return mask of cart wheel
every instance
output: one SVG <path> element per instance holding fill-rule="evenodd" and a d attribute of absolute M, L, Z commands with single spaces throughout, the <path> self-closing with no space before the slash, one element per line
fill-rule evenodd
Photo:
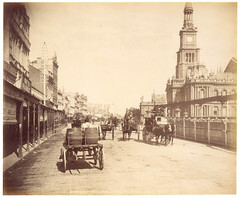
<path fill-rule="evenodd" d="M 66 162 L 67 164 L 66 159 L 66 152 L 63 151 L 63 172 L 66 172 Z"/>
<path fill-rule="evenodd" d="M 104 153 L 102 147 L 99 152 L 99 165 L 101 171 L 104 167 Z"/>

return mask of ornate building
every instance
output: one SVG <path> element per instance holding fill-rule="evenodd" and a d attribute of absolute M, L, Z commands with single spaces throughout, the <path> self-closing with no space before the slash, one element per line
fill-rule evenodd
<path fill-rule="evenodd" d="M 185 101 L 189 101 L 197 99 L 206 98 L 221 95 L 228 95 L 236 93 L 237 85 L 237 76 L 236 71 L 237 65 L 237 61 L 234 57 L 230 61 L 224 72 L 219 71 L 216 73 L 209 73 L 205 65 L 200 64 L 199 56 L 200 50 L 197 46 L 197 29 L 193 23 L 193 10 L 192 3 L 187 2 L 185 6 L 184 11 L 184 21 L 182 29 L 179 33 L 180 39 L 180 47 L 177 55 L 176 76 L 175 76 L 168 80 L 166 88 L 168 111 L 168 116 L 176 116 L 177 113 L 180 116 L 187 115 L 193 117 L 197 116 L 202 117 L 236 117 L 236 101 L 229 101 L 224 104 L 217 102 L 211 102 L 200 105 L 196 104 L 192 104 L 181 106 L 175 106 L 174 103 Z"/>
<path fill-rule="evenodd" d="M 156 107 L 160 105 L 166 104 L 166 98 L 165 94 L 156 94 L 155 92 L 152 94 L 151 101 L 146 102 L 142 101 L 144 100 L 142 96 L 140 104 L 141 121 L 142 123 L 144 120 L 144 118 L 149 117 L 151 116 L 152 112 L 154 109 Z"/>
<path fill-rule="evenodd" d="M 27 151 L 29 148 L 29 142 L 35 143 L 34 139 L 35 137 L 35 132 L 37 124 L 37 110 L 39 107 L 39 100 L 31 94 L 32 92 L 31 82 L 29 78 L 29 70 L 28 63 L 30 47 L 29 34 L 30 25 L 28 16 L 24 4 L 20 3 L 4 3 L 4 7 L 3 46 L 3 146 L 3 157 L 6 157 L 11 154 L 14 153 L 20 157 L 22 157 L 22 146 L 27 142 Z"/>
<path fill-rule="evenodd" d="M 42 48 L 42 55 L 35 60 L 31 62 L 29 66 L 30 78 L 33 88 L 35 88 L 42 93 L 43 93 L 43 97 L 41 98 L 44 102 L 45 105 L 55 110 L 57 109 L 58 99 L 57 100 L 58 94 L 58 68 L 59 66 L 57 61 L 57 57 L 56 52 L 52 58 L 48 58 L 47 51 L 47 47 L 45 41 Z M 34 90 L 34 95 L 36 95 L 35 91 Z"/>

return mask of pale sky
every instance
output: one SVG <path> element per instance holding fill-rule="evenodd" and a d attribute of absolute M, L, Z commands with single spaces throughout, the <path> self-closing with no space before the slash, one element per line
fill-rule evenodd
<path fill-rule="evenodd" d="M 144 95 L 144 101 L 149 101 L 154 89 L 156 93 L 165 94 L 166 83 L 168 79 L 175 75 L 175 68 L 177 61 L 176 53 L 179 49 L 180 45 L 179 32 L 183 25 L 183 13 L 185 2 L 169 3 L 158 2 L 152 3 L 141 2 L 129 3 L 73 3 L 30 3 L 26 5 L 28 14 L 30 18 L 30 40 L 31 44 L 30 61 L 41 56 L 42 44 L 46 41 L 50 57 L 56 51 L 59 64 L 58 87 L 68 92 L 79 92 L 87 96 L 90 103 L 115 104 L 116 110 L 120 113 L 124 113 L 126 108 L 133 107 L 139 107 L 140 97 Z M 194 24 L 198 29 L 197 43 L 200 49 L 200 63 L 205 64 L 209 71 L 221 66 L 223 71 L 231 58 L 237 56 L 237 3 L 201 3 L 193 2 L 193 16 Z"/>

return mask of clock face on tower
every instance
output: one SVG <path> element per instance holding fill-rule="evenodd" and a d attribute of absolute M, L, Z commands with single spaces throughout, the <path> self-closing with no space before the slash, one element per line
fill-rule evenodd
<path fill-rule="evenodd" d="M 191 43 L 193 41 L 193 37 L 191 36 L 187 36 L 186 39 L 187 43 Z"/>

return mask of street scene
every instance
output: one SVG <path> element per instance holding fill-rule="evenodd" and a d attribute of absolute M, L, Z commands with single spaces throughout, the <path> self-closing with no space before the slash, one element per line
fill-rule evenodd
<path fill-rule="evenodd" d="M 237 2 L 75 2 L 3 2 L 3 132 L 3 190 L 3 195 L 228 195 L 237 195 L 237 9 Z"/>
<path fill-rule="evenodd" d="M 106 139 L 99 142 L 103 144 L 105 157 L 104 160 L 104 169 L 100 171 L 98 164 L 93 166 L 93 160 L 86 161 L 82 160 L 69 165 L 66 172 L 63 172 L 62 160 L 59 159 L 60 153 L 60 149 L 64 140 L 65 130 L 63 130 L 58 134 L 54 135 L 12 168 L 8 170 L 4 176 L 5 182 L 5 193 L 9 194 L 44 195 L 76 195 L 81 194 L 85 195 L 89 194 L 108 195 L 118 194 L 129 195 L 137 195 L 141 194 L 148 195 L 156 194 L 163 195 L 169 194 L 173 195 L 180 194 L 214 194 L 217 192 L 220 194 L 230 194 L 236 191 L 236 172 L 228 169 L 234 170 L 236 163 L 236 155 L 234 152 L 212 146 L 178 139 L 174 140 L 174 145 L 162 146 L 156 146 L 154 142 L 146 144 L 141 139 L 137 140 L 137 134 L 132 134 L 131 141 L 122 141 L 122 134 L 120 130 L 116 130 L 116 136 L 113 141 L 111 134 L 107 133 Z M 195 186 L 191 188 L 188 186 Z"/>

